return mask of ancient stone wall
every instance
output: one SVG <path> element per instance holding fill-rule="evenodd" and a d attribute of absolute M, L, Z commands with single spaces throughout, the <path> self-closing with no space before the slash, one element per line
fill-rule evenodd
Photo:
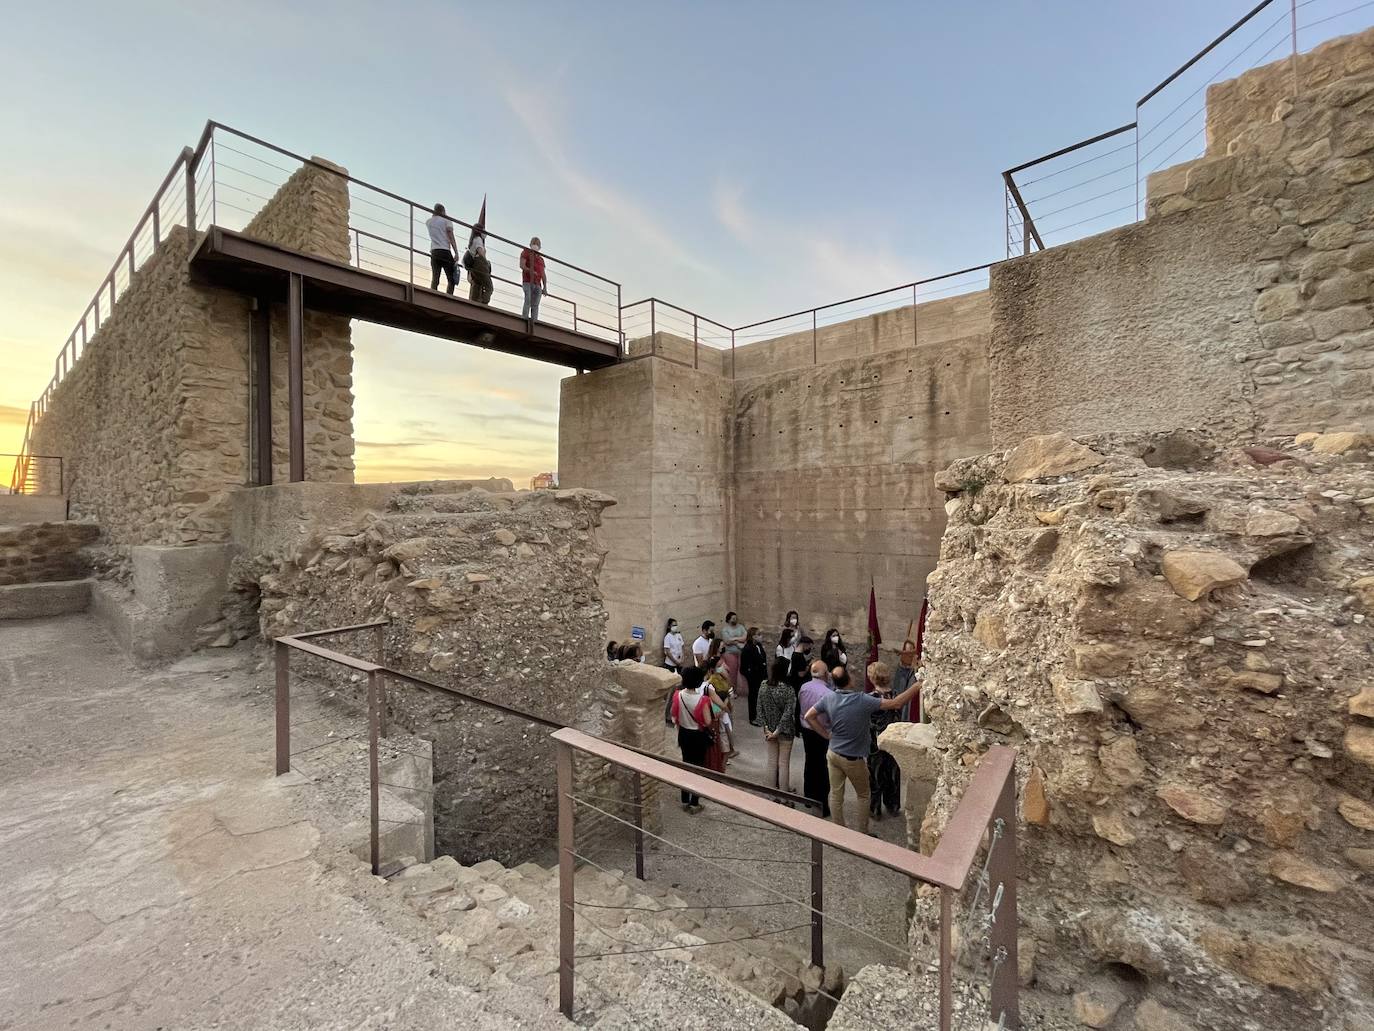
<path fill-rule="evenodd" d="M 1367 933 L 1374 920 L 1374 776 L 1374 437 L 1354 433 L 1310 434 L 1238 448 L 1189 430 L 1162 434 L 1030 437 L 1011 450 L 956 462 L 936 479 L 951 500 L 939 567 L 931 577 L 925 697 L 940 740 L 940 781 L 924 825 L 924 845 L 931 849 L 987 746 L 1006 743 L 1018 748 L 1023 969 L 1044 990 L 1069 995 L 1093 1027 L 1307 1028 L 1348 1030 L 1374 1021 L 1374 959 Z"/>
<path fill-rule="evenodd" d="M 239 295 L 195 283 L 188 262 L 192 241 L 183 227 L 173 227 L 159 249 L 135 273 L 131 284 L 57 389 L 49 409 L 35 430 L 34 451 L 64 456 L 73 515 L 99 524 L 105 544 L 118 554 L 143 544 L 176 545 L 222 542 L 229 536 L 229 496 L 253 477 L 250 428 L 249 301 Z M 347 320 L 311 312 L 306 320 L 305 381 L 307 476 L 312 479 L 352 480 L 351 344 Z M 334 257 L 347 253 L 347 191 L 342 179 L 308 166 L 293 175 L 248 228 L 267 239 Z M 287 341 L 284 311 L 273 314 L 274 432 L 277 476 L 287 475 Z"/>
<path fill-rule="evenodd" d="M 75 522 L 47 522 L 0 527 L 0 586 L 5 585 L 73 580 L 88 576 L 90 566 L 81 549 L 95 540 L 99 529 L 92 524 Z"/>
<path fill-rule="evenodd" d="M 544 491 L 501 494 L 441 483 L 402 486 L 383 511 L 362 513 L 357 520 L 308 537 L 296 548 L 236 560 L 233 579 L 246 594 L 260 593 L 260 623 L 263 637 L 389 618 L 383 655 L 390 666 L 595 733 L 617 713 L 605 706 L 610 679 L 604 656 L 605 611 L 595 585 L 604 554 L 594 532 L 607 498 L 586 491 Z M 387 685 L 393 719 L 434 741 L 435 823 L 439 848 L 464 858 L 524 858 L 553 841 L 554 766 L 546 728 L 392 681 Z M 305 675 L 325 677 L 330 673 L 308 657 L 296 659 Z M 371 658 L 371 637 L 337 643 Z M 354 693 L 363 685 L 345 678 L 338 686 Z"/>
<path fill-rule="evenodd" d="M 995 266 L 991 275 L 993 326 L 991 356 L 993 434 L 999 445 L 1053 430 L 1084 434 L 1104 426 L 1138 431 L 1197 425 L 1233 439 L 1360 423 L 1374 417 L 1374 335 L 1370 301 L 1374 259 L 1374 36 L 1374 30 L 1328 43 L 1302 57 L 1302 93 L 1294 100 L 1288 61 L 1262 67 L 1209 90 L 1208 155 L 1150 176 L 1147 221 Z"/>

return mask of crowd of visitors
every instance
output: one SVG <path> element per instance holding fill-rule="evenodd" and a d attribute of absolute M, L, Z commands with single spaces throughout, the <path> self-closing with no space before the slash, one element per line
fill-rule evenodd
<path fill-rule="evenodd" d="M 870 818 L 895 815 L 900 807 L 901 770 L 892 756 L 878 747 L 878 735 L 894 722 L 922 720 L 920 661 L 916 643 L 904 640 L 895 672 L 884 662 L 872 661 L 852 675 L 850 650 L 838 628 L 827 629 L 819 648 L 803 630 L 798 612 L 787 612 L 770 651 L 760 627 L 741 624 L 737 612 L 729 611 L 720 625 L 706 619 L 689 648 L 675 617 L 664 624 L 662 666 L 680 675 L 682 685 L 669 696 L 664 720 L 676 726 L 683 761 L 720 772 L 739 754 L 734 717 L 737 701 L 745 701 L 749 726 L 760 729 L 766 749 L 764 782 L 783 791 L 793 791 L 790 762 L 795 741 L 800 736 L 804 753 L 802 794 L 817 803 L 823 815 L 844 826 L 846 789 L 852 785 L 858 806 L 854 826 L 867 833 Z M 609 643 L 608 661 L 645 661 L 642 645 Z M 681 804 L 689 814 L 701 811 L 701 799 L 684 791 Z"/>

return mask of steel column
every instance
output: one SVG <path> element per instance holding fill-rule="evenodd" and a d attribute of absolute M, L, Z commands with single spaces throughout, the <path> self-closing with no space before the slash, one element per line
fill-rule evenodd
<path fill-rule="evenodd" d="M 372 874 L 380 874 L 379 793 L 379 708 L 378 687 L 380 672 L 373 670 L 368 673 L 369 760 L 370 828 L 370 857 Z"/>
<path fill-rule="evenodd" d="M 952 937 L 952 891 L 948 888 L 940 888 L 940 927 L 939 992 L 940 1031 L 952 1031 L 952 976 L 953 960 Z"/>
<path fill-rule="evenodd" d="M 995 963 L 990 995 L 990 1019 L 994 1024 L 1005 1016 L 1005 1022 L 999 1025 L 1013 1031 L 1020 1028 L 1018 991 L 1017 948 L 1018 924 L 1017 893 L 1018 864 L 1017 860 L 1016 793 L 1014 770 L 1009 772 L 993 811 L 993 828 L 1001 828 L 989 862 L 989 889 L 994 910 L 989 940 L 993 958 L 1001 956 L 1001 963 Z"/>
<path fill-rule="evenodd" d="M 193 235 L 196 231 L 196 194 L 194 158 L 186 160 L 184 181 L 185 199 L 185 213 L 187 229 Z"/>
<path fill-rule="evenodd" d="M 288 377 L 289 411 L 289 478 L 291 482 L 300 482 L 305 480 L 303 389 L 303 276 L 291 272 L 289 280 L 288 315 L 289 345 L 289 373 Z"/>
<path fill-rule="evenodd" d="M 271 309 L 269 300 L 264 297 L 255 299 L 255 306 L 250 316 L 250 334 L 252 338 L 253 365 L 255 378 L 255 407 L 256 481 L 259 486 L 273 484 L 273 443 L 271 347 Z"/>
<path fill-rule="evenodd" d="M 634 821 L 635 825 L 633 834 L 635 859 L 635 871 L 637 879 L 645 880 L 644 851 L 643 808 L 643 794 L 642 775 L 635 771 L 632 775 L 632 804 Z"/>
<path fill-rule="evenodd" d="M 382 737 L 389 737 L 388 696 L 385 675 L 379 675 L 380 733 Z M 374 630 L 374 662 L 379 666 L 384 666 L 384 638 L 385 624 L 377 626 Z"/>
<path fill-rule="evenodd" d="M 290 719 L 289 648 L 284 642 L 277 641 L 274 648 L 276 681 L 275 718 L 276 775 L 280 776 L 288 772 L 290 767 Z"/>
<path fill-rule="evenodd" d="M 571 747 L 564 742 L 556 742 L 556 757 L 558 796 L 559 878 L 559 1008 L 565 1017 L 572 1019 L 574 1002 L 574 905 L 575 901 L 574 854 L 573 756 Z"/>
<path fill-rule="evenodd" d="M 824 969 L 823 883 L 823 845 L 820 840 L 812 838 L 811 846 L 811 963 L 819 968 Z"/>

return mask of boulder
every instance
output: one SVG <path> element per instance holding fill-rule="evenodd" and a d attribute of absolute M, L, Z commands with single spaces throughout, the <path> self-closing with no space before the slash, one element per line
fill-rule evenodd
<path fill-rule="evenodd" d="M 1003 469 L 1003 476 L 1008 483 L 1017 483 L 1047 477 L 1055 477 L 1081 471 L 1101 465 L 1105 460 L 1101 455 L 1074 441 L 1063 433 L 1029 437 L 1008 453 Z"/>
<path fill-rule="evenodd" d="M 1337 455 L 1359 449 L 1367 450 L 1374 446 L 1374 435 L 1360 432 L 1347 432 L 1324 433 L 1312 442 L 1313 453 Z"/>
<path fill-rule="evenodd" d="M 1050 822 L 1050 813 L 1044 775 L 1039 767 L 1032 767 L 1022 794 L 1022 815 L 1026 823 L 1038 826 L 1048 826 Z"/>
<path fill-rule="evenodd" d="M 1095 683 L 1087 680 L 1070 680 L 1062 678 L 1056 678 L 1053 683 L 1054 694 L 1065 714 L 1070 715 L 1101 714 L 1103 710 L 1103 704 Z"/>
<path fill-rule="evenodd" d="M 1219 800 L 1188 785 L 1177 782 L 1164 784 L 1157 792 L 1157 796 L 1182 818 L 1196 824 L 1209 825 L 1219 825 L 1224 822 L 1227 814 L 1227 807 Z"/>
<path fill-rule="evenodd" d="M 1193 1031 L 1193 1024 L 1176 1011 L 1167 1008 L 1153 999 L 1146 999 L 1135 1009 L 1134 1020 L 1136 1031 Z"/>
<path fill-rule="evenodd" d="M 1359 725 L 1353 725 L 1347 728 L 1344 740 L 1344 746 L 1347 753 L 1355 760 L 1369 766 L 1374 766 L 1374 727 Z"/>
<path fill-rule="evenodd" d="M 1374 806 L 1350 795 L 1342 795 L 1337 804 L 1337 810 L 1343 819 L 1352 826 L 1362 830 L 1374 831 Z"/>
<path fill-rule="evenodd" d="M 1195 601 L 1215 590 L 1241 583 L 1248 579 L 1247 570 L 1222 552 L 1211 550 L 1176 550 L 1165 553 L 1162 564 L 1162 571 L 1169 584 L 1178 595 L 1190 601 Z"/>
<path fill-rule="evenodd" d="M 1074 1017 L 1085 1026 L 1098 1029 L 1107 1027 L 1114 1019 L 1118 1011 L 1125 1002 L 1125 996 L 1113 985 L 1100 985 L 1076 993 L 1071 1001 Z"/>
<path fill-rule="evenodd" d="M 1374 719 L 1374 687 L 1364 687 L 1360 692 L 1348 699 L 1347 706 L 1348 712 L 1352 715 Z"/>
<path fill-rule="evenodd" d="M 1346 878 L 1337 872 L 1325 869 L 1305 858 L 1290 852 L 1281 852 L 1272 857 L 1268 866 L 1268 871 L 1271 876 L 1286 883 L 1318 892 L 1333 893 L 1341 890 L 1347 886 Z"/>

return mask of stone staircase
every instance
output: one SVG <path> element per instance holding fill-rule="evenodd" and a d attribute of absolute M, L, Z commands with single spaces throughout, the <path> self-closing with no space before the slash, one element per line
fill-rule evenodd
<path fill-rule="evenodd" d="M 91 582 L 88 565 L 81 550 L 94 542 L 100 530 L 93 524 L 67 520 L 66 498 L 52 496 L 0 495 L 0 620 L 36 618 L 85 611 L 90 604 Z"/>
<path fill-rule="evenodd" d="M 576 963 L 575 1022 L 600 1029 L 639 1028 L 783 1029 L 824 1027 L 832 1005 L 816 988 L 837 996 L 843 991 L 843 974 L 837 967 L 823 973 L 793 947 L 757 934 L 757 930 L 726 914 L 714 915 L 660 886 L 616 871 L 584 866 L 576 873 L 576 953 L 612 953 L 597 959 L 581 958 Z M 434 931 L 437 961 L 464 984 L 518 985 L 541 997 L 551 1011 L 558 1005 L 558 872 L 530 862 L 509 869 L 492 859 L 466 867 L 446 855 L 428 863 L 407 862 L 387 882 Z"/>

